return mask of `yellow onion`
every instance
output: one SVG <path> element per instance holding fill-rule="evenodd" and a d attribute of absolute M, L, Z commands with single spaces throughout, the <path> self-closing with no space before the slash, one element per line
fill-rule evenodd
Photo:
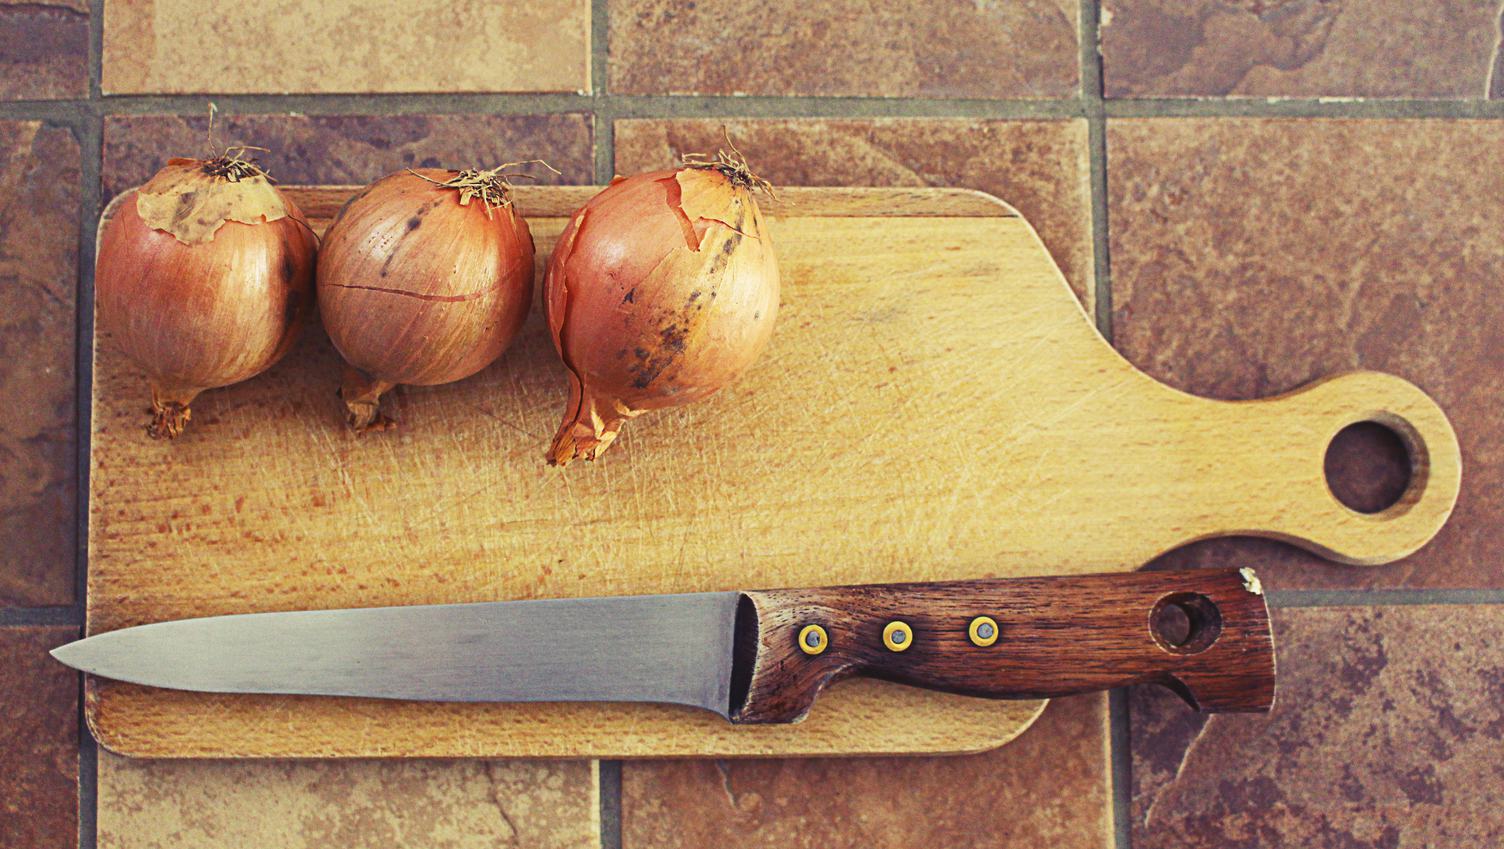
<path fill-rule="evenodd" d="M 318 300 L 325 329 L 348 365 L 341 391 L 351 426 L 358 430 L 381 429 L 393 423 L 379 412 L 379 397 L 397 384 L 436 385 L 467 378 L 496 360 L 516 335 L 531 305 L 535 249 L 527 224 L 511 203 L 502 167 L 488 171 L 426 169 L 394 173 L 366 188 L 347 203 L 324 238 L 317 277 Z"/>
<path fill-rule="evenodd" d="M 173 159 L 148 182 L 124 198 L 100 237 L 96 286 L 97 324 L 150 379 L 154 417 L 147 432 L 156 439 L 177 437 L 191 417 L 190 404 L 202 391 L 243 381 L 268 369 L 290 349 L 312 304 L 312 282 L 316 242 L 300 211 L 255 164 L 239 158 L 240 148 L 208 160 Z"/>
<path fill-rule="evenodd" d="M 644 411 L 684 405 L 707 397 L 746 371 L 770 340 L 779 303 L 780 278 L 773 247 L 752 190 L 767 184 L 753 176 L 740 155 L 721 152 L 712 160 L 687 157 L 683 168 L 616 179 L 575 213 L 556 246 L 545 276 L 546 311 L 555 346 L 569 372 L 570 394 L 563 420 L 547 456 L 550 464 L 565 465 L 578 456 L 592 461 L 611 444 L 626 421 Z"/>

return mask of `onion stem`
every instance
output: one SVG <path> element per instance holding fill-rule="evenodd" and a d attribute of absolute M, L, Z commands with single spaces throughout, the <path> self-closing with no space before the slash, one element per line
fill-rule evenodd
<path fill-rule="evenodd" d="M 513 172 L 508 170 L 522 165 L 539 164 L 556 175 L 561 173 L 542 159 L 534 159 L 503 164 L 487 170 L 467 169 L 456 172 L 455 176 L 445 181 L 436 180 L 410 168 L 408 172 L 426 181 L 439 186 L 458 190 L 460 194 L 460 205 L 468 205 L 473 198 L 478 197 L 483 201 L 488 219 L 494 209 L 505 208 L 511 204 L 512 179 L 537 179 L 532 175 L 522 172 Z"/>
<path fill-rule="evenodd" d="M 695 153 L 686 153 L 681 156 L 681 163 L 688 168 L 719 171 L 736 185 L 765 192 L 771 198 L 776 198 L 772 184 L 758 176 L 753 172 L 744 154 L 740 152 L 732 141 L 727 128 L 723 125 L 722 129 L 729 151 L 724 148 L 718 149 L 714 155 Z"/>

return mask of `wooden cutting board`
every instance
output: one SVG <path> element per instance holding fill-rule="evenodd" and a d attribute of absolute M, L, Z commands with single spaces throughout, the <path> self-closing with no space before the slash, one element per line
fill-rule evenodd
<path fill-rule="evenodd" d="M 1418 549 L 1443 525 L 1459 489 L 1458 443 L 1442 411 L 1420 390 L 1396 376 L 1354 372 L 1269 400 L 1219 403 L 1165 388 L 1121 359 L 1097 334 L 1029 223 L 997 199 L 964 190 L 784 189 L 767 209 L 784 276 L 784 301 L 772 347 L 746 378 L 698 407 L 641 416 L 601 461 L 549 469 L 542 458 L 566 401 L 566 381 L 536 307 L 524 334 L 500 362 L 461 384 L 396 392 L 400 431 L 358 437 L 346 431 L 336 393 L 340 362 L 317 327 L 283 363 L 256 380 L 201 396 L 188 432 L 173 444 L 147 440 L 145 379 L 96 337 L 90 506 L 89 633 L 167 619 L 239 612 L 1128 570 L 1187 540 L 1237 532 L 1280 538 L 1348 563 L 1383 563 Z M 192 694 L 89 680 L 87 722 L 107 749 L 142 756 L 740 756 L 974 751 L 1003 744 L 1030 724 L 1043 702 L 991 702 L 866 681 L 837 685 L 799 726 L 735 727 L 692 709 L 645 705 L 486 705 Z M 1323 477 L 1324 450 L 1341 427 L 1370 419 L 1394 428 L 1411 448 L 1413 481 L 1399 503 L 1379 514 L 1357 514 L 1332 498 Z M 537 238 L 540 269 L 567 217 L 595 188 L 524 188 L 517 199 Z M 289 188 L 320 231 L 353 188 Z"/>

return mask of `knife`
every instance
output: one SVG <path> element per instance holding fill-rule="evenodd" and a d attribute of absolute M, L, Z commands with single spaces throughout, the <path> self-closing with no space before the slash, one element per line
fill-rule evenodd
<path fill-rule="evenodd" d="M 681 704 L 710 710 L 736 723 L 786 723 L 804 718 L 822 687 L 853 674 L 965 695 L 998 698 L 1049 698 L 1146 682 L 1165 684 L 1203 711 L 1267 711 L 1274 701 L 1275 663 L 1267 608 L 1256 577 L 1249 568 L 1189 571 L 855 586 L 241 614 L 161 622 L 98 634 L 52 650 L 57 660 L 86 673 L 156 687 L 223 693 L 274 693 L 443 701 L 606 701 Z"/>

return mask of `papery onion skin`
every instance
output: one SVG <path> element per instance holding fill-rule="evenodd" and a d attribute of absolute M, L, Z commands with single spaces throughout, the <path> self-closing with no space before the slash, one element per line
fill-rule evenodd
<path fill-rule="evenodd" d="M 147 432 L 155 438 L 176 438 L 191 418 L 191 403 L 201 391 L 244 381 L 270 368 L 290 350 L 312 306 L 316 241 L 296 206 L 261 177 L 255 178 L 255 196 L 248 201 L 242 195 L 253 181 L 238 186 L 204 171 L 213 163 L 174 159 L 151 181 L 123 198 L 101 234 L 95 284 L 96 320 L 99 327 L 150 379 L 154 417 Z M 163 209 L 194 210 L 193 218 L 170 221 L 146 211 L 155 224 L 172 228 L 177 235 L 147 224 L 139 208 L 144 197 Z M 223 219 L 226 214 L 257 223 Z"/>
<path fill-rule="evenodd" d="M 381 429 L 393 423 L 378 412 L 379 396 L 396 384 L 433 385 L 458 381 L 479 371 L 499 358 L 518 332 L 531 305 L 534 273 L 534 245 L 527 223 L 511 204 L 491 207 L 477 197 L 462 204 L 461 192 L 434 183 L 452 179 L 459 172 L 437 169 L 394 173 L 375 183 L 349 201 L 327 233 L 321 251 L 317 285 L 321 316 L 331 340 L 349 366 L 341 393 L 349 412 L 349 422 L 356 430 Z"/>
<path fill-rule="evenodd" d="M 612 443 L 625 421 L 648 410 L 678 406 L 705 398 L 746 372 L 770 341 L 779 305 L 780 279 L 775 253 L 750 183 L 716 167 L 687 167 L 617 179 L 576 212 L 557 244 L 545 276 L 546 310 L 555 346 L 570 373 L 570 396 L 563 420 L 546 459 L 561 466 L 580 456 L 592 461 Z"/>

